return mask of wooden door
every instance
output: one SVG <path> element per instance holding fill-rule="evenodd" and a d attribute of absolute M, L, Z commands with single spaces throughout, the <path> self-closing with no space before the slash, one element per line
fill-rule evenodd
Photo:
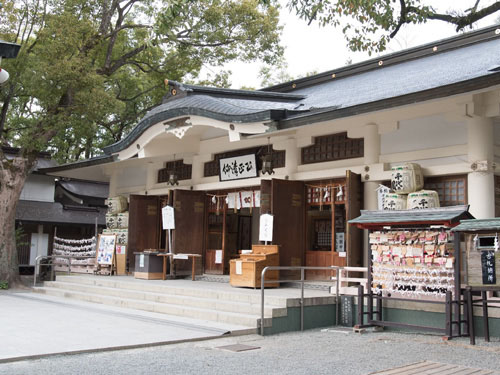
<path fill-rule="evenodd" d="M 346 211 L 347 221 L 360 216 L 360 212 L 363 202 L 363 193 L 361 179 L 360 175 L 347 170 L 346 173 Z M 363 234 L 362 230 L 353 225 L 346 224 L 346 234 L 347 256 L 347 266 L 360 267 L 363 265 L 363 242 L 362 240 Z"/>
<path fill-rule="evenodd" d="M 172 243 L 173 253 L 178 254 L 203 254 L 204 242 L 205 214 L 205 191 L 199 191 L 181 190 L 177 189 L 173 191 L 173 202 L 175 222 L 175 229 L 173 230 Z M 191 271 L 191 262 L 187 261 L 176 261 L 176 270 L 177 274 L 189 274 Z M 196 273 L 202 273 L 202 262 L 197 260 L 197 266 Z"/>
<path fill-rule="evenodd" d="M 280 266 L 299 266 L 304 265 L 305 257 L 305 184 L 301 181 L 293 181 L 273 179 L 272 182 L 271 205 L 271 212 L 274 216 L 273 229 L 273 244 L 279 245 L 279 250 Z M 297 277 L 301 272 L 280 272 L 280 278 Z"/>
<path fill-rule="evenodd" d="M 160 219 L 159 196 L 131 195 L 129 205 L 129 219 L 128 238 L 127 259 L 129 266 L 129 272 L 134 272 L 135 264 L 135 257 L 134 252 L 141 252 L 147 249 L 159 249 L 160 233 Z"/>

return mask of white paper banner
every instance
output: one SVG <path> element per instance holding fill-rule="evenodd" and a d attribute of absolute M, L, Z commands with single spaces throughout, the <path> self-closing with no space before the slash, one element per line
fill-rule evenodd
<path fill-rule="evenodd" d="M 259 238 L 259 241 L 267 241 L 272 242 L 273 234 L 273 215 L 268 214 L 264 214 L 260 216 Z"/>
<path fill-rule="evenodd" d="M 216 250 L 215 259 L 215 264 L 221 264 L 222 262 L 222 250 Z"/>
<path fill-rule="evenodd" d="M 164 230 L 171 229 L 175 229 L 174 208 L 171 206 L 166 205 L 168 206 L 163 207 L 162 210 L 162 216 L 163 228 Z"/>
<path fill-rule="evenodd" d="M 242 273 L 242 261 L 238 261 L 234 262 L 236 263 L 236 274 L 241 275 Z"/>

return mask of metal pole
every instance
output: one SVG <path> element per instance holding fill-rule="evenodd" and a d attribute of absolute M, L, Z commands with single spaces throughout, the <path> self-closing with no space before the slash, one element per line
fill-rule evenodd
<path fill-rule="evenodd" d="M 339 292 L 339 279 L 340 267 L 336 267 L 335 266 L 337 279 L 336 284 L 336 326 L 340 325 L 339 324 L 340 307 Z"/>
<path fill-rule="evenodd" d="M 300 317 L 301 321 L 300 320 L 301 331 L 305 330 L 304 329 L 304 268 L 301 268 L 301 294 L 300 309 L 301 307 L 300 315 L 301 313 Z"/>
<path fill-rule="evenodd" d="M 461 268 L 462 262 L 460 240 L 461 236 L 459 232 L 455 232 L 454 235 L 455 264 L 454 275 L 454 296 L 453 300 L 455 303 L 453 307 L 455 317 L 458 323 L 456 328 L 453 330 L 459 338 L 461 335 L 461 310 L 460 306 L 461 302 Z M 452 320 L 453 322 L 453 315 Z"/>
<path fill-rule="evenodd" d="M 168 229 L 168 239 L 169 249 L 168 253 L 171 254 L 173 254 L 172 249 L 171 229 Z M 169 261 L 170 269 L 169 273 L 172 278 L 173 276 L 173 260 L 172 256 L 169 256 Z"/>
<path fill-rule="evenodd" d="M 264 289 L 265 281 L 265 274 L 268 268 L 269 267 L 265 267 L 262 272 L 261 275 L 261 323 L 260 321 L 261 327 L 261 335 L 264 336 L 264 293 L 265 287 Z"/>

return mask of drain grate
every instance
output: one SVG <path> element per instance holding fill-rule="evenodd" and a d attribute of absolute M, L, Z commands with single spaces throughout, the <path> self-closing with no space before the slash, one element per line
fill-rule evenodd
<path fill-rule="evenodd" d="M 229 345 L 218 347 L 216 348 L 219 349 L 226 350 L 234 352 L 239 352 L 251 350 L 260 349 L 260 347 L 252 346 L 241 344 L 232 344 L 234 345 Z"/>

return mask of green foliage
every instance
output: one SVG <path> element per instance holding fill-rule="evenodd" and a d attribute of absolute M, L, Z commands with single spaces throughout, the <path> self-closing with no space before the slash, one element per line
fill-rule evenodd
<path fill-rule="evenodd" d="M 4 116 L 0 120 L 0 143 L 22 147 L 28 154 L 49 148 L 60 162 L 67 162 L 98 155 L 102 147 L 120 140 L 148 110 L 159 103 L 165 93 L 164 79 L 229 87 L 229 72 L 222 72 L 199 82 L 197 78 L 203 66 L 219 66 L 233 60 L 255 61 L 260 60 L 268 64 L 276 64 L 283 52 L 279 42 L 278 9 L 270 3 L 266 5 L 256 0 L 132 0 L 125 2 L 102 0 L 9 0 L 1 10 L 0 39 L 21 44 L 21 49 L 17 59 L 4 60 L 2 65 L 11 75 L 9 81 L 1 88 L 0 99 Z"/>
<path fill-rule="evenodd" d="M 0 281 L 0 290 L 4 289 L 8 289 L 9 287 L 9 285 L 7 281 Z"/>
<path fill-rule="evenodd" d="M 303 19 L 310 23 L 316 21 L 321 25 L 332 25 L 341 27 L 350 49 L 356 51 L 380 52 L 386 49 L 388 41 L 397 34 L 401 27 L 406 24 L 421 24 L 431 20 L 439 20 L 456 25 L 457 32 L 469 26 L 481 19 L 500 10 L 500 2 L 494 2 L 482 8 L 478 8 L 480 1 L 470 0 L 471 7 L 462 12 L 452 10 L 442 14 L 437 12 L 434 7 L 425 5 L 423 0 L 313 0 L 289 0 L 288 7 Z"/>

